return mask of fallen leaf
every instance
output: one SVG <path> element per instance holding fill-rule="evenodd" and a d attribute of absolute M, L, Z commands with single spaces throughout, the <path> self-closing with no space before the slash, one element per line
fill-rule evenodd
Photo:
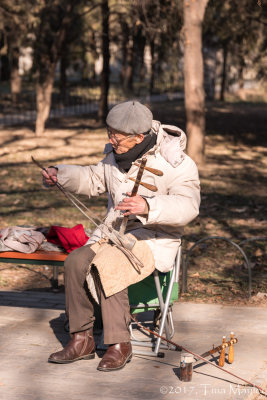
<path fill-rule="evenodd" d="M 188 242 L 187 247 L 188 250 L 196 243 L 194 242 Z"/>
<path fill-rule="evenodd" d="M 215 228 L 215 225 L 211 223 L 207 223 L 209 224 L 206 224 L 205 228 L 206 226 L 206 229 L 211 229 Z"/>
<path fill-rule="evenodd" d="M 197 272 L 189 276 L 191 278 L 197 278 L 201 275 Z"/>
<path fill-rule="evenodd" d="M 266 301 L 267 299 L 267 293 L 259 292 L 257 294 L 251 297 L 251 301 L 256 303 L 260 303 Z"/>
<path fill-rule="evenodd" d="M 213 289 L 208 287 L 205 289 L 205 292 L 208 294 L 214 294 L 215 293 Z"/>
<path fill-rule="evenodd" d="M 267 293 L 262 292 L 258 292 L 255 296 L 252 297 L 256 297 L 260 299 L 264 299 L 267 298 Z"/>
<path fill-rule="evenodd" d="M 240 213 L 242 213 L 246 211 L 247 211 L 247 207 L 242 207 L 240 208 L 236 208 L 232 209 L 232 211 Z"/>
<path fill-rule="evenodd" d="M 259 257 L 263 256 L 264 253 L 263 252 L 261 249 L 257 249 L 255 253 L 256 258 L 257 257 Z"/>
<path fill-rule="evenodd" d="M 239 290 L 237 290 L 233 288 L 231 288 L 230 291 L 235 295 L 239 293 Z"/>

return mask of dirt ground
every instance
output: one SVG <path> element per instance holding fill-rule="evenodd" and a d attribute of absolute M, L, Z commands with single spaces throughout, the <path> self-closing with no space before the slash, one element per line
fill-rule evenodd
<path fill-rule="evenodd" d="M 267 298 L 266 233 L 266 133 L 267 119 L 266 104 L 246 103 L 210 103 L 207 109 L 206 165 L 200 169 L 202 200 L 199 216 L 185 228 L 183 240 L 184 258 L 188 257 L 188 292 L 180 296 L 180 301 L 211 302 L 227 304 L 267 306 Z M 15 225 L 26 225 L 45 226 L 58 225 L 71 227 L 81 222 L 88 229 L 92 228 L 86 219 L 64 199 L 62 195 L 55 190 L 49 191 L 42 188 L 39 169 L 30 162 L 33 156 L 47 166 L 59 163 L 79 164 L 83 165 L 95 163 L 101 159 L 103 146 L 106 142 L 105 128 L 99 125 L 93 117 L 78 117 L 49 121 L 44 137 L 38 138 L 34 135 L 33 126 L 11 127 L 0 130 L 0 228 Z M 41 267 L 21 266 L 0 263 L 0 290 L 50 290 L 51 267 Z M 182 102 L 170 102 L 162 104 L 150 104 L 155 118 L 165 123 L 173 124 L 185 129 L 185 117 Z M 252 298 L 248 301 L 248 271 L 241 253 L 232 245 L 223 239 L 205 240 L 197 246 L 188 254 L 189 249 L 199 240 L 209 236 L 219 236 L 231 240 L 237 244 L 249 238 L 254 239 L 241 245 L 251 261 L 252 275 Z M 81 198 L 100 216 L 104 216 L 107 202 L 105 196 L 91 199 Z M 64 290 L 63 283 L 63 270 L 60 270 L 60 290 Z"/>

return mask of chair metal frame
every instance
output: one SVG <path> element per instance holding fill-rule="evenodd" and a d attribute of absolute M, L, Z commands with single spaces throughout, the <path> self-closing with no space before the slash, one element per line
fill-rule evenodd
<path fill-rule="evenodd" d="M 151 309 L 160 308 L 162 316 L 161 317 L 158 334 L 162 337 L 164 330 L 165 332 L 166 338 L 170 340 L 173 336 L 175 331 L 174 326 L 172 312 L 172 306 L 170 303 L 173 286 L 175 282 L 179 283 L 179 273 L 182 260 L 182 246 L 180 243 L 171 273 L 171 276 L 165 300 L 165 303 L 162 294 L 158 271 L 156 269 L 153 273 L 158 299 L 158 303 L 150 304 L 146 304 L 140 303 L 137 305 L 130 305 L 130 308 Z M 146 338 L 142 340 L 136 338 L 133 332 L 133 325 L 136 323 L 132 322 L 130 326 L 131 342 L 133 346 L 148 347 L 152 349 L 149 351 L 141 350 L 133 348 L 133 354 L 140 355 L 145 355 L 157 357 L 165 356 L 160 352 L 160 349 L 164 349 L 175 350 L 176 348 L 170 344 L 166 345 L 161 343 L 162 339 L 158 337 L 157 339 L 152 338 L 145 334 Z"/>

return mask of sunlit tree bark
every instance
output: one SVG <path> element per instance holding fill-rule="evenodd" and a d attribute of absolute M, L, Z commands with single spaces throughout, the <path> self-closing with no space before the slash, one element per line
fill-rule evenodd
<path fill-rule="evenodd" d="M 36 100 L 37 114 L 35 132 L 37 136 L 43 135 L 45 128 L 45 123 L 49 115 L 51 104 L 51 98 L 53 87 L 54 77 L 57 63 L 59 59 L 66 33 L 71 21 L 73 8 L 72 1 L 67 1 L 63 8 L 59 3 L 48 1 L 46 5 L 42 10 L 41 15 L 41 22 L 36 42 L 35 55 L 36 79 Z"/>
<path fill-rule="evenodd" d="M 220 100 L 223 101 L 225 100 L 225 93 L 227 78 L 227 66 L 228 50 L 227 43 L 225 43 L 223 47 L 223 55 L 222 72 L 221 79 L 220 96 Z"/>
<path fill-rule="evenodd" d="M 8 78 L 10 81 L 11 98 L 13 103 L 17 103 L 21 90 L 21 78 L 19 74 L 19 63 L 20 49 L 25 42 L 28 29 L 29 29 L 28 16 L 30 9 L 31 2 L 25 3 L 12 0 L 9 1 L 3 0 L 0 3 L 0 31 L 2 34 L 2 40 L 7 43 L 7 51 L 9 71 Z"/>
<path fill-rule="evenodd" d="M 187 149 L 188 153 L 198 165 L 204 163 L 205 145 L 205 102 L 203 68 L 202 41 L 202 24 L 206 6 L 209 0 L 184 0 L 184 83 L 185 97 L 186 119 L 186 129 L 188 136 L 188 140 Z"/>
<path fill-rule="evenodd" d="M 9 48 L 9 55 L 11 71 L 10 78 L 10 85 L 12 102 L 17 104 L 21 90 L 21 77 L 19 74 L 19 47 L 11 45 Z"/>
<path fill-rule="evenodd" d="M 109 43 L 109 5 L 108 0 L 102 0 L 101 6 L 102 22 L 102 46 L 103 66 L 101 76 L 101 93 L 100 97 L 98 113 L 98 117 L 101 122 L 105 122 L 105 120 L 108 110 L 108 104 L 109 82 L 109 62 L 110 58 Z"/>

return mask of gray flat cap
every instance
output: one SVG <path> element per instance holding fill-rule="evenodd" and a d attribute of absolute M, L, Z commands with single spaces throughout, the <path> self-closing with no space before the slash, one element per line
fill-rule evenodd
<path fill-rule="evenodd" d="M 150 110 L 145 106 L 139 102 L 134 100 L 123 102 L 113 107 L 109 112 L 107 116 L 106 121 L 107 125 L 114 129 L 124 133 L 131 134 L 136 134 L 145 133 L 151 130 L 152 124 L 153 116 Z"/>

